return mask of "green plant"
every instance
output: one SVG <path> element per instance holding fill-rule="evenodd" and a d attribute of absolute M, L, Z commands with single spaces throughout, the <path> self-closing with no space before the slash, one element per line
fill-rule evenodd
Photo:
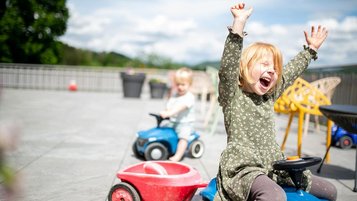
<path fill-rule="evenodd" d="M 149 81 L 149 83 L 166 83 L 166 82 L 158 78 L 151 78 Z"/>

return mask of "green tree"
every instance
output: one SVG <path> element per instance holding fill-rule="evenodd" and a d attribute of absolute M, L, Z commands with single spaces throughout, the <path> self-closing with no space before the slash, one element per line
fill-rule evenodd
<path fill-rule="evenodd" d="M 174 63 L 171 58 L 160 55 L 155 53 L 151 53 L 145 54 L 143 53 L 140 57 L 146 65 L 147 68 L 154 68 L 171 69 L 175 69 L 186 65 L 178 63 Z"/>
<path fill-rule="evenodd" d="M 35 63 L 54 64 L 59 63 L 61 55 L 61 46 L 58 41 L 58 37 L 64 34 L 66 30 L 66 25 L 69 15 L 66 5 L 66 0 L 1 0 L 0 7 L 0 62 L 27 63 Z"/>

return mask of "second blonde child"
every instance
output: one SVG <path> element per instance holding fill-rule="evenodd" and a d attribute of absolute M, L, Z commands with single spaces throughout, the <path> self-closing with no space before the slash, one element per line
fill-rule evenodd
<path fill-rule="evenodd" d="M 174 79 L 174 85 L 175 91 L 170 97 L 167 103 L 165 110 L 160 112 L 161 117 L 165 118 L 169 117 L 173 127 L 178 135 L 179 139 L 177 150 L 174 156 L 170 157 L 169 160 L 174 161 L 180 161 L 184 155 L 188 144 L 188 139 L 191 134 L 194 130 L 194 123 L 195 119 L 194 110 L 195 97 L 189 90 L 192 84 L 193 78 L 193 73 L 191 69 L 184 67 L 179 69 L 175 72 Z"/>

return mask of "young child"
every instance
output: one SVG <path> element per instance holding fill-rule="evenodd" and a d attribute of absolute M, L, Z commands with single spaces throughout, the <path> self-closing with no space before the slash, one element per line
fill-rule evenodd
<path fill-rule="evenodd" d="M 317 30 L 312 26 L 311 35 L 304 31 L 307 46 L 290 61 L 283 69 L 281 52 L 274 46 L 266 43 L 253 43 L 242 52 L 243 37 L 246 35 L 243 31 L 245 24 L 253 9 L 244 9 L 244 2 L 233 6 L 230 10 L 234 18 L 233 26 L 229 28 L 229 34 L 226 40 L 219 73 L 219 102 L 223 109 L 225 126 L 227 134 L 227 146 L 221 155 L 217 180 L 218 191 L 214 200 L 232 200 L 236 201 L 255 200 L 264 200 L 275 201 L 286 200 L 286 195 L 281 185 L 293 185 L 286 171 L 275 171 L 271 166 L 274 161 L 286 158 L 275 140 L 275 126 L 273 105 L 282 92 L 298 78 L 307 67 L 312 59 L 316 59 L 317 51 L 327 37 L 327 30 L 319 26 Z M 304 190 L 308 191 L 315 196 L 331 200 L 336 200 L 337 192 L 335 187 L 329 182 L 321 178 L 311 175 L 311 171 L 305 171 L 303 181 Z"/>
<path fill-rule="evenodd" d="M 177 162 L 181 160 L 186 150 L 188 143 L 188 139 L 190 135 L 193 131 L 193 124 L 195 120 L 194 109 L 195 96 L 189 91 L 193 78 L 193 74 L 192 70 L 184 67 L 177 70 L 174 76 L 174 88 L 176 89 L 176 93 L 171 96 L 168 101 L 166 109 L 160 113 L 161 117 L 165 118 L 169 116 L 174 128 L 180 139 L 178 143 L 177 150 L 174 156 L 170 157 L 169 160 Z"/>

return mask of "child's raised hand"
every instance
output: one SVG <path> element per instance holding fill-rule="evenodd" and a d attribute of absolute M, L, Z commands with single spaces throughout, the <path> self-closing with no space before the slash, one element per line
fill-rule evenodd
<path fill-rule="evenodd" d="M 317 51 L 322 44 L 325 40 L 327 38 L 328 32 L 326 28 L 325 27 L 321 27 L 321 25 L 319 25 L 317 31 L 316 31 L 314 26 L 311 27 L 311 33 L 310 37 L 309 35 L 305 30 L 304 32 L 305 38 L 308 45 L 308 46 L 316 51 Z"/>
<path fill-rule="evenodd" d="M 253 10 L 253 8 L 245 9 L 244 10 L 245 5 L 244 3 L 240 3 L 231 7 L 230 10 L 234 18 L 232 27 L 231 28 L 233 33 L 237 33 L 238 34 L 242 37 L 244 36 L 243 30 L 246 22 Z"/>
<path fill-rule="evenodd" d="M 231 7 L 231 9 L 230 9 L 232 14 L 234 18 L 240 21 L 244 21 L 244 22 L 248 19 L 251 14 L 253 10 L 253 8 L 250 8 L 246 10 L 243 8 L 245 8 L 245 4 L 244 3 L 241 3 L 237 4 Z"/>

